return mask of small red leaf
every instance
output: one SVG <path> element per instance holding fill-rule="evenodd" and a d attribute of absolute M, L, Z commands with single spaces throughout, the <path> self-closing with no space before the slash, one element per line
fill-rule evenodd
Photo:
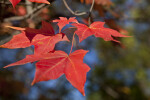
<path fill-rule="evenodd" d="M 9 0 L 12 4 L 15 9 L 15 6 L 22 0 Z"/>
<path fill-rule="evenodd" d="M 74 18 L 76 17 L 71 17 L 68 19 L 64 17 L 59 17 L 60 19 L 53 20 L 53 22 L 58 22 L 59 30 L 60 33 L 62 29 L 62 28 L 68 24 L 70 23 L 68 22 L 73 22 L 78 23 L 78 21 Z"/>
<path fill-rule="evenodd" d="M 55 34 L 54 30 L 50 23 L 44 22 L 46 21 L 42 21 L 42 25 L 41 29 L 37 29 L 27 28 L 25 30 L 26 35 L 31 42 L 33 38 L 38 34 L 42 34 L 47 36 L 51 36 L 55 35 Z"/>
<path fill-rule="evenodd" d="M 47 1 L 49 0 L 29 0 L 30 2 L 43 3 L 49 4 L 51 3 Z"/>
<path fill-rule="evenodd" d="M 29 0 L 30 2 L 43 3 L 50 4 L 47 0 Z M 15 9 L 15 6 L 22 0 L 9 0 L 12 4 Z"/>
<path fill-rule="evenodd" d="M 69 41 L 67 37 L 65 36 L 67 35 L 63 36 L 64 35 L 60 33 L 58 34 L 57 34 L 53 36 L 47 36 L 40 34 L 36 35 L 32 41 L 32 43 L 30 44 L 34 45 L 34 49 L 36 49 L 34 51 L 36 52 L 33 52 L 38 54 L 41 53 L 47 53 L 51 51 L 53 51 L 54 48 L 56 43 L 60 42 L 61 41 Z"/>

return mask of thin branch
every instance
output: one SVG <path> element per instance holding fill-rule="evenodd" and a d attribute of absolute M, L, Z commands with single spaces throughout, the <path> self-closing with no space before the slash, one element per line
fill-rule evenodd
<path fill-rule="evenodd" d="M 93 0 L 92 3 L 91 7 L 89 11 L 91 13 L 94 6 L 95 0 Z"/>
<path fill-rule="evenodd" d="M 68 5 L 66 1 L 64 0 L 63 0 L 64 4 L 69 11 L 73 14 L 75 13 Z"/>
<path fill-rule="evenodd" d="M 16 20 L 22 20 L 27 19 L 31 17 L 36 15 L 36 13 L 38 13 L 44 8 L 49 6 L 50 5 L 42 4 L 40 5 L 36 8 L 33 9 L 32 12 L 24 16 L 18 16 L 7 18 L 4 19 L 5 22 L 8 22 Z M 33 16 L 33 14 L 34 14 L 34 15 Z"/>
<path fill-rule="evenodd" d="M 91 21 L 91 16 L 92 18 L 91 13 L 92 11 L 94 6 L 95 0 L 93 0 L 92 3 L 92 4 L 89 11 L 89 16 L 88 21 L 90 27 Z"/>
<path fill-rule="evenodd" d="M 25 4 L 30 4 L 31 6 L 28 6 L 26 7 L 27 13 L 28 14 L 32 13 L 33 7 L 32 8 L 32 2 L 30 2 L 27 0 L 25 2 Z"/>
<path fill-rule="evenodd" d="M 66 8 L 74 15 L 79 16 L 87 14 L 87 12 L 82 12 L 78 13 L 73 11 L 68 5 L 66 1 L 67 0 L 63 0 L 63 2 Z"/>
<path fill-rule="evenodd" d="M 36 13 L 34 13 L 29 17 L 32 19 L 38 15 L 40 14 L 43 9 L 43 8 L 47 8 L 51 5 L 46 5 L 44 6 L 40 9 L 39 10 L 37 5 L 36 9 Z"/>
<path fill-rule="evenodd" d="M 12 3 L 8 2 L 6 2 L 0 1 L 0 4 L 5 5 L 12 5 Z M 19 2 L 21 3 L 17 4 L 18 5 L 31 6 L 33 4 L 27 4 Z"/>

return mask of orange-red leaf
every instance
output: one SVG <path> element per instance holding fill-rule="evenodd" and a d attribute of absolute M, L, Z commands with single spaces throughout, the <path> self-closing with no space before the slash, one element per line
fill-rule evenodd
<path fill-rule="evenodd" d="M 68 22 L 73 22 L 78 23 L 78 21 L 74 18 L 76 17 L 71 17 L 68 19 L 65 17 L 59 17 L 60 19 L 53 20 L 53 22 L 58 22 L 59 30 L 60 33 L 62 29 L 62 28 L 68 24 L 70 23 Z"/>
<path fill-rule="evenodd" d="M 36 63 L 36 70 L 35 77 L 32 83 L 33 84 L 42 81 L 46 81 L 52 79 L 56 79 L 62 75 L 65 74 L 66 77 L 68 81 L 84 95 L 85 95 L 84 90 L 84 85 L 86 81 L 86 74 L 90 69 L 84 62 L 83 64 L 83 59 L 87 51 L 83 50 L 78 50 L 68 55 L 62 51 L 57 51 L 53 53 L 51 53 L 51 55 L 48 59 L 44 60 L 40 60 L 40 61 Z"/>
<path fill-rule="evenodd" d="M 42 3 L 49 4 L 51 3 L 47 1 L 49 0 L 28 0 L 31 2 Z"/>
<path fill-rule="evenodd" d="M 67 37 L 62 33 L 57 34 L 53 36 L 47 36 L 40 34 L 36 35 L 32 41 L 31 44 L 28 38 L 26 36 L 24 31 L 21 31 L 23 32 L 17 35 L 13 36 L 12 40 L 11 40 L 5 44 L 1 45 L 0 47 L 5 48 L 13 49 L 20 48 L 24 48 L 28 47 L 32 45 L 34 45 L 34 53 L 38 54 L 43 53 L 47 53 L 51 51 L 53 51 L 54 48 L 56 43 L 60 42 L 61 41 L 69 41 Z"/>
<path fill-rule="evenodd" d="M 67 37 L 65 37 L 67 36 L 62 33 L 58 33 L 60 34 L 57 34 L 53 36 L 47 36 L 40 34 L 36 35 L 33 39 L 31 44 L 34 45 L 34 51 L 36 52 L 33 52 L 38 54 L 41 53 L 47 53 L 54 50 L 55 44 L 61 41 L 69 41 Z"/>
<path fill-rule="evenodd" d="M 21 65 L 32 62 L 39 61 L 39 60 L 48 58 L 50 55 L 51 54 L 41 54 L 43 55 L 39 54 L 40 55 L 37 54 L 35 55 L 27 55 L 26 58 L 23 59 L 14 63 L 8 65 L 3 68 L 5 68 L 18 65 Z"/>
<path fill-rule="evenodd" d="M 83 24 L 77 23 L 73 23 L 72 25 L 77 27 L 77 29 L 75 33 L 79 36 L 79 40 L 80 42 L 87 38 L 88 37 L 92 35 L 96 35 L 94 36 L 102 38 L 106 41 L 111 41 L 120 42 L 116 40 L 112 37 L 130 37 L 128 36 L 120 34 L 118 31 L 108 28 L 105 28 L 104 25 L 106 23 L 98 21 L 97 22 L 93 22 L 90 26 L 90 27 L 87 26 Z"/>
<path fill-rule="evenodd" d="M 31 44 L 29 40 L 26 36 L 24 31 L 22 31 L 22 33 L 15 35 L 13 37 L 10 41 L 0 46 L 0 47 L 5 48 L 13 49 L 20 48 L 25 48 L 31 46 Z"/>
<path fill-rule="evenodd" d="M 50 4 L 47 0 L 29 0 L 30 2 L 43 3 Z M 22 0 L 9 0 L 12 4 L 15 9 L 15 6 Z"/>

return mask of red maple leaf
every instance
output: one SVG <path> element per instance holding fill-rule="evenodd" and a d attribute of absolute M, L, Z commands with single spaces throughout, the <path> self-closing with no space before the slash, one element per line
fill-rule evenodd
<path fill-rule="evenodd" d="M 66 77 L 68 81 L 84 95 L 85 95 L 84 90 L 84 85 L 86 81 L 86 74 L 90 69 L 84 62 L 83 64 L 83 59 L 85 55 L 88 51 L 82 50 L 76 50 L 76 51 L 72 53 L 69 55 L 62 51 L 56 51 L 53 53 L 49 53 L 41 55 L 30 55 L 26 56 L 26 58 L 15 63 L 13 63 L 9 65 L 5 66 L 5 68 L 8 67 L 13 66 L 20 65 L 31 62 L 38 61 L 40 61 L 36 63 L 36 70 L 35 77 L 32 83 L 32 85 L 38 82 L 43 81 L 47 81 L 52 79 L 56 79 L 62 75 L 65 74 Z"/>
<path fill-rule="evenodd" d="M 59 30 L 60 33 L 62 29 L 62 28 L 68 24 L 70 23 L 68 22 L 73 22 L 78 23 L 78 21 L 74 18 L 76 17 L 71 17 L 68 19 L 64 17 L 59 17 L 60 19 L 53 20 L 53 22 L 58 22 Z"/>
<path fill-rule="evenodd" d="M 54 30 L 50 23 L 48 23 L 44 21 L 42 21 L 42 25 L 41 29 L 25 28 L 25 32 L 27 37 L 31 42 L 33 38 L 38 34 L 42 34 L 46 36 L 54 36 L 55 34 Z"/>
<path fill-rule="evenodd" d="M 43 53 L 47 53 L 54 50 L 55 44 L 61 41 L 69 41 L 67 37 L 65 37 L 67 36 L 62 33 L 59 33 L 53 36 L 47 36 L 40 34 L 39 34 L 34 37 L 32 42 L 31 43 L 33 46 L 34 44 L 34 53 L 38 53 L 36 54 Z"/>
<path fill-rule="evenodd" d="M 29 40 L 26 36 L 24 31 L 23 30 L 20 34 L 14 35 L 12 39 L 8 42 L 2 45 L 0 45 L 1 48 L 7 48 L 12 49 L 21 48 L 25 48 L 31 46 L 31 44 Z"/>
<path fill-rule="evenodd" d="M 50 4 L 47 0 L 29 0 L 30 2 L 43 3 Z M 12 4 L 15 9 L 15 6 L 22 0 L 9 0 Z"/>
<path fill-rule="evenodd" d="M 48 58 L 50 56 L 50 52 L 48 55 L 48 53 L 46 54 L 41 54 L 43 55 L 39 54 L 28 55 L 23 59 L 14 63 L 8 65 L 3 68 L 6 68 L 11 66 L 22 65 L 28 63 L 37 61 Z"/>
<path fill-rule="evenodd" d="M 28 38 L 26 36 L 24 30 L 23 32 L 17 35 L 13 36 L 12 40 L 11 40 L 5 44 L 1 45 L 0 47 L 5 48 L 13 49 L 18 48 L 24 48 L 28 47 L 32 45 L 34 45 L 34 51 L 36 52 L 33 52 L 37 54 L 42 53 L 46 53 L 54 50 L 55 44 L 61 41 L 69 41 L 65 34 L 60 33 L 53 36 L 45 36 L 41 34 L 39 34 L 36 36 L 35 37 L 32 41 L 31 44 Z"/>
<path fill-rule="evenodd" d="M 51 24 L 47 22 L 43 21 L 42 22 L 42 27 L 39 29 L 28 28 L 27 26 L 27 28 L 23 28 L 10 26 L 5 26 L 16 30 L 23 31 L 25 31 L 25 34 L 27 38 L 31 41 L 32 41 L 32 40 L 37 34 L 41 34 L 47 36 L 54 36 L 55 34 L 55 32 Z"/>
<path fill-rule="evenodd" d="M 77 30 L 74 32 L 79 36 L 79 40 L 80 42 L 82 41 L 88 37 L 92 35 L 96 35 L 94 36 L 102 38 L 106 41 L 112 41 L 119 42 L 119 41 L 114 39 L 113 37 L 131 37 L 129 36 L 123 35 L 121 34 L 117 31 L 112 29 L 106 28 L 105 29 L 104 24 L 106 23 L 98 21 L 97 22 L 93 22 L 90 26 L 90 27 L 87 26 L 83 24 L 77 23 L 72 23 L 72 25 L 77 27 Z"/>
<path fill-rule="evenodd" d="M 24 48 L 28 47 L 32 45 L 34 45 L 34 50 L 35 52 L 33 53 L 46 53 L 52 51 L 53 51 L 54 48 L 56 43 L 58 43 L 60 41 L 69 41 L 65 34 L 63 33 L 59 33 L 55 35 L 54 32 L 53 27 L 48 23 L 43 21 L 42 24 L 42 28 L 40 29 L 23 28 L 15 27 L 9 27 L 17 30 L 21 30 L 22 32 L 23 33 L 13 36 L 13 37 L 10 41 L 5 44 L 1 45 L 0 47 L 5 48 L 13 49 L 18 48 Z M 33 38 L 31 44 L 30 41 L 26 36 L 26 35 L 30 38 L 32 37 Z M 25 31 L 28 30 L 28 32 Z"/>

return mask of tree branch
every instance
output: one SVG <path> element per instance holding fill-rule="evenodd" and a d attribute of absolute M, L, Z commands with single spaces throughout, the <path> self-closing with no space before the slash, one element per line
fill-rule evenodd
<path fill-rule="evenodd" d="M 66 1 L 67 0 L 63 0 L 63 2 L 66 8 L 74 15 L 79 16 L 87 14 L 87 12 L 82 12 L 78 13 L 73 11 L 68 5 Z"/>
<path fill-rule="evenodd" d="M 38 13 L 44 8 L 48 7 L 50 5 L 42 4 L 40 5 L 36 8 L 33 9 L 32 12 L 24 16 L 18 16 L 7 18 L 4 19 L 4 22 L 8 22 L 16 20 L 22 20 L 27 19 L 31 17 L 34 18 L 32 16 L 38 15 L 36 14 Z"/>
<path fill-rule="evenodd" d="M 0 4 L 5 5 L 12 5 L 12 3 L 6 1 L 4 2 L 5 1 L 0 1 Z M 19 2 L 21 3 L 17 4 L 18 5 L 31 6 L 33 4 L 27 4 Z"/>
<path fill-rule="evenodd" d="M 95 0 L 93 0 L 92 3 L 92 4 L 89 11 L 89 16 L 88 21 L 90 27 L 91 21 L 91 16 L 92 18 L 91 13 L 92 11 L 94 6 Z"/>
<path fill-rule="evenodd" d="M 91 13 L 94 6 L 95 0 L 93 0 L 92 3 L 91 7 L 89 11 Z"/>

